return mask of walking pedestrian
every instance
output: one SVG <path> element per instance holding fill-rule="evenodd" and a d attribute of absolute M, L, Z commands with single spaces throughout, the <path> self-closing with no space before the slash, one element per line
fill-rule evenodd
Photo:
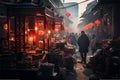
<path fill-rule="evenodd" d="M 81 34 L 79 38 L 78 39 L 79 50 L 81 57 L 81 63 L 87 64 L 86 63 L 86 58 L 88 50 L 89 44 L 90 42 L 88 37 L 84 31 L 81 31 Z"/>

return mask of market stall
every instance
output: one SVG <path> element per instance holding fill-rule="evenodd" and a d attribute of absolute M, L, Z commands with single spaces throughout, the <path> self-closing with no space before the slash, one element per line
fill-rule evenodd
<path fill-rule="evenodd" d="M 10 48 L 14 48 L 15 52 L 24 52 L 28 49 L 26 48 L 37 49 L 35 48 L 39 47 L 43 49 L 48 48 L 49 46 L 49 40 L 48 40 L 51 35 L 52 34 L 47 32 L 49 31 L 53 31 L 52 30 L 54 26 L 54 16 L 53 11 L 52 11 L 45 7 L 36 6 L 31 4 L 15 4 L 13 5 L 8 5 L 7 24 L 8 30 L 7 28 L 8 40 L 8 44 L 7 46 L 10 51 L 12 49 Z M 10 35 L 14 34 L 14 36 L 12 36 L 13 42 L 13 44 L 11 45 L 10 36 Z M 46 41 L 47 38 L 47 43 Z M 13 45 L 13 47 L 11 47 L 12 46 Z"/>

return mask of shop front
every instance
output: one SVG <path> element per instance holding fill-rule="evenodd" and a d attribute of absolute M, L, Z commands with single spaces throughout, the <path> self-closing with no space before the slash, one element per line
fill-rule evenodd
<path fill-rule="evenodd" d="M 8 11 L 7 14 L 7 28 L 8 26 L 7 32 L 8 36 L 7 41 L 8 39 L 7 44 L 8 44 L 7 47 L 9 50 L 12 50 L 16 52 L 25 52 L 30 50 L 43 49 L 41 50 L 48 49 L 49 45 L 49 39 L 54 26 L 54 15 L 52 11 L 45 7 L 41 7 L 30 5 L 9 5 L 7 11 Z M 11 40 L 10 38 L 12 38 L 12 42 Z"/>

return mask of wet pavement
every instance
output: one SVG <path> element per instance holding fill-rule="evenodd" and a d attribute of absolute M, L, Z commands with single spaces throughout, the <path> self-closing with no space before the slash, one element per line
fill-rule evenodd
<path fill-rule="evenodd" d="M 90 76 L 93 74 L 91 70 L 87 68 L 86 67 L 84 64 L 78 62 L 80 62 L 80 59 L 76 60 L 78 61 L 75 65 L 75 67 L 74 65 L 75 72 L 70 73 L 72 74 L 67 74 L 66 79 L 67 80 L 89 80 Z M 87 62 L 89 62 L 90 55 L 88 56 L 87 57 Z"/>
<path fill-rule="evenodd" d="M 76 65 L 75 71 L 76 69 L 77 76 L 77 80 L 89 80 L 89 76 L 84 73 L 85 69 L 82 64 L 78 63 Z"/>

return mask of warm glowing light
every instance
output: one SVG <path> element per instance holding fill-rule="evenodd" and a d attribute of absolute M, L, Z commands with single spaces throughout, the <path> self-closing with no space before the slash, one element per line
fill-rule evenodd
<path fill-rule="evenodd" d="M 57 28 L 56 27 L 55 32 L 58 32 L 60 30 Z"/>
<path fill-rule="evenodd" d="M 25 34 L 27 34 L 27 31 L 25 31 Z"/>
<path fill-rule="evenodd" d="M 35 31 L 38 31 L 38 27 L 35 27 Z"/>
<path fill-rule="evenodd" d="M 33 37 L 29 37 L 29 41 L 33 41 Z"/>
<path fill-rule="evenodd" d="M 31 36 L 28 38 L 28 43 L 31 44 L 33 44 L 34 38 L 35 37 Z"/>
<path fill-rule="evenodd" d="M 92 22 L 88 24 L 81 29 L 82 30 L 86 30 L 92 28 L 94 26 L 94 22 L 93 24 Z"/>
<path fill-rule="evenodd" d="M 26 30 L 29 32 L 30 30 L 31 29 Z"/>
<path fill-rule="evenodd" d="M 40 35 L 44 35 L 44 31 L 40 30 L 38 34 Z"/>
<path fill-rule="evenodd" d="M 4 24 L 4 30 L 8 30 L 8 25 L 6 24 Z"/>
<path fill-rule="evenodd" d="M 14 37 L 11 37 L 10 40 L 13 41 L 14 41 Z"/>
<path fill-rule="evenodd" d="M 65 15 L 68 17 L 72 16 L 71 15 L 68 11 Z"/>
<path fill-rule="evenodd" d="M 97 26 L 101 24 L 101 21 L 100 20 L 96 20 L 95 23 Z"/>
<path fill-rule="evenodd" d="M 37 13 L 36 16 L 42 16 L 42 14 L 41 13 Z"/>
<path fill-rule="evenodd" d="M 33 37 L 29 37 L 29 41 L 32 42 L 33 41 Z"/>
<path fill-rule="evenodd" d="M 48 30 L 48 34 L 52 33 L 50 32 L 52 31 Z"/>
<path fill-rule="evenodd" d="M 94 23 L 91 23 L 89 24 L 90 26 L 91 29 L 94 25 Z"/>

